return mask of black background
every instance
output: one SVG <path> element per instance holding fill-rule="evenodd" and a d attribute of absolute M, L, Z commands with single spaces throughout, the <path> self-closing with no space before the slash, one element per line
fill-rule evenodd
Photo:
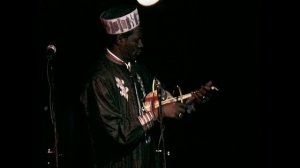
<path fill-rule="evenodd" d="M 290 128 L 297 124 L 292 121 L 287 121 L 293 118 L 289 110 L 276 102 L 283 103 L 288 99 L 278 101 L 282 96 L 289 97 L 285 90 L 285 81 L 289 80 L 288 72 L 294 72 L 292 61 L 288 61 L 290 54 L 286 53 L 284 60 L 278 59 L 279 52 L 287 52 L 277 46 L 287 47 L 289 43 L 278 44 L 283 38 L 293 34 L 288 30 L 279 28 L 278 24 L 293 27 L 294 22 L 292 18 L 294 9 L 289 10 L 290 4 L 277 8 L 272 7 L 275 3 L 268 1 L 249 0 L 245 1 L 232 0 L 228 1 L 202 1 L 190 0 L 182 1 L 163 0 L 151 7 L 145 7 L 138 5 L 143 32 L 144 51 L 139 60 L 147 65 L 160 80 L 171 90 L 178 84 L 185 93 L 198 89 L 207 80 L 212 80 L 220 90 L 208 103 L 204 105 L 195 113 L 186 116 L 180 121 L 170 121 L 167 126 L 166 133 L 166 144 L 171 153 L 166 164 L 170 167 L 201 167 L 205 168 L 216 167 L 244 168 L 273 167 L 280 165 L 289 166 L 294 160 L 294 156 L 291 151 L 294 134 Z M 74 151 L 72 145 L 82 145 L 73 138 L 78 126 L 74 126 L 75 109 L 73 105 L 85 75 L 85 71 L 89 65 L 98 56 L 102 54 L 103 45 L 99 15 L 102 10 L 117 2 L 117 0 L 84 0 L 76 1 L 40 0 L 38 5 L 39 77 L 38 84 L 39 92 L 40 135 L 41 166 L 45 163 L 47 149 L 53 145 L 53 130 L 49 118 L 49 111 L 43 109 L 48 105 L 49 90 L 46 75 L 46 48 L 48 44 L 55 44 L 57 51 L 53 58 L 55 93 L 55 105 L 57 117 L 59 136 L 59 150 L 62 155 L 61 167 L 67 167 L 74 162 L 72 155 L 77 152 L 84 161 L 85 151 L 82 147 Z M 278 65 L 285 64 L 289 67 L 282 71 L 277 69 Z M 274 109 L 284 109 L 279 113 L 275 113 Z M 284 87 L 277 93 L 273 93 L 279 87 Z M 132 0 L 127 3 L 136 3 Z"/>

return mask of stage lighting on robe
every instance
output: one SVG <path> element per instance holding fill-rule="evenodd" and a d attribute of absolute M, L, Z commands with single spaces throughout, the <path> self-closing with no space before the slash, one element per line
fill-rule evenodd
<path fill-rule="evenodd" d="M 159 0 L 137 0 L 139 4 L 143 5 L 144 6 L 151 6 L 157 3 Z"/>

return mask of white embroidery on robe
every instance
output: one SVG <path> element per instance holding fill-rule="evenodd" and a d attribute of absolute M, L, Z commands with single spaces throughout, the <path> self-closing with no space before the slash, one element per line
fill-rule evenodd
<path fill-rule="evenodd" d="M 125 83 L 124 80 L 120 79 L 117 77 L 115 77 L 117 87 L 120 89 L 120 95 L 123 96 L 128 102 L 128 91 L 129 91 L 128 87 L 124 86 Z"/>
<path fill-rule="evenodd" d="M 139 74 L 137 74 L 137 78 L 140 85 L 141 86 L 141 90 L 143 94 L 143 97 L 146 97 L 146 93 L 145 90 L 142 79 Z"/>

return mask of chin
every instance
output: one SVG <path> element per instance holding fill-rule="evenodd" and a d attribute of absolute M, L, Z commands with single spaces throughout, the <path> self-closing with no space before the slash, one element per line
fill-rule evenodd
<path fill-rule="evenodd" d="M 138 57 L 133 57 L 129 60 L 132 62 L 136 62 L 137 58 Z"/>
<path fill-rule="evenodd" d="M 139 54 L 134 54 L 136 55 L 132 55 L 130 59 L 134 61 L 135 60 L 136 60 Z"/>

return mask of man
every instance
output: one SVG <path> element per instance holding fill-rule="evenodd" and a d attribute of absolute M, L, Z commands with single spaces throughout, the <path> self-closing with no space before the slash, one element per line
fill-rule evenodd
<path fill-rule="evenodd" d="M 153 77 L 146 67 L 137 63 L 136 60 L 141 51 L 143 44 L 141 39 L 142 31 L 137 8 L 127 8 L 118 7 L 105 10 L 100 17 L 106 32 L 108 36 L 106 52 L 99 62 L 97 62 L 91 77 L 87 83 L 81 98 L 87 117 L 90 138 L 92 147 L 93 165 L 98 168 L 101 167 L 144 168 L 152 168 L 162 166 L 160 156 L 156 153 L 157 145 L 153 137 L 154 130 L 161 122 L 163 117 L 179 119 L 185 111 L 192 111 L 196 109 L 188 108 L 187 103 L 192 105 L 195 102 L 201 102 L 203 97 L 212 87 L 211 81 L 202 86 L 199 92 L 194 93 L 184 104 L 179 101 L 172 101 L 163 105 L 158 107 L 152 104 L 157 104 L 157 99 L 164 100 L 170 95 L 161 88 L 160 82 Z M 154 103 L 147 103 L 143 100 L 155 100 Z"/>

